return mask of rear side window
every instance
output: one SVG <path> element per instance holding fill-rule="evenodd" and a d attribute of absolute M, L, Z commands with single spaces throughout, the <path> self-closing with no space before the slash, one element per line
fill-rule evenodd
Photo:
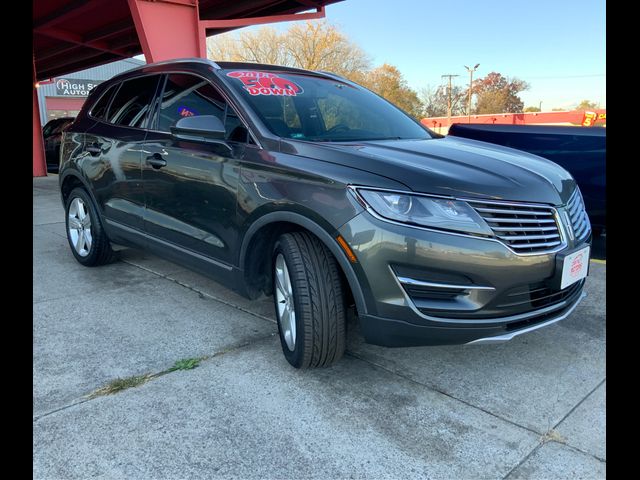
<path fill-rule="evenodd" d="M 117 125 L 140 128 L 145 128 L 151 107 L 151 103 L 156 90 L 159 75 L 152 75 L 124 81 L 116 94 L 109 108 L 107 118 L 107 122 Z"/>
<path fill-rule="evenodd" d="M 115 84 L 110 87 L 105 92 L 91 109 L 90 116 L 99 120 L 105 120 L 106 115 L 108 106 L 111 99 L 116 89 L 119 84 Z"/>

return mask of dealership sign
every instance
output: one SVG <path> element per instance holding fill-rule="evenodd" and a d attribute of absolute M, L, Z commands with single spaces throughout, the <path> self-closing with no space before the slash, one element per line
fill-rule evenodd
<path fill-rule="evenodd" d="M 81 96 L 85 97 L 89 95 L 90 91 L 100 83 L 101 81 L 82 79 L 78 79 L 58 78 L 55 83 L 56 87 L 56 94 L 63 96 Z"/>

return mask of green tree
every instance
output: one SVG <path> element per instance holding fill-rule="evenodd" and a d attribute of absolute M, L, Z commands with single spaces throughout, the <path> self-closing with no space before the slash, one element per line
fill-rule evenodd
<path fill-rule="evenodd" d="M 524 107 L 524 112 L 539 112 L 542 110 L 538 107 L 534 106 L 529 106 L 525 108 Z"/>
<path fill-rule="evenodd" d="M 524 103 L 517 94 L 528 89 L 529 85 L 524 81 L 514 78 L 510 79 L 497 72 L 491 72 L 485 77 L 474 81 L 473 90 L 477 97 L 475 112 L 477 114 L 510 113 L 522 113 L 524 105 Z"/>
<path fill-rule="evenodd" d="M 591 102 L 591 101 L 584 99 L 586 100 L 583 100 L 577 105 L 576 110 L 591 110 L 598 109 L 600 108 L 600 104 L 595 102 Z"/>

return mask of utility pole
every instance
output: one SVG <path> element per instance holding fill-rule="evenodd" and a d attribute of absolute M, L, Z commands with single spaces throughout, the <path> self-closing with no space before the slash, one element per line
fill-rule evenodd
<path fill-rule="evenodd" d="M 471 107 L 472 93 L 473 73 L 476 71 L 480 64 L 476 64 L 472 69 L 469 67 L 465 65 L 465 67 L 469 73 L 470 75 L 469 87 L 468 96 L 468 107 L 467 111 L 468 115 L 468 123 L 470 123 L 470 115 Z"/>
<path fill-rule="evenodd" d="M 442 75 L 441 77 L 443 78 L 448 77 L 448 122 L 449 126 L 451 125 L 452 101 L 451 103 L 452 89 L 452 78 L 460 75 L 448 74 L 446 75 Z"/>
<path fill-rule="evenodd" d="M 540 101 L 539 104 L 539 110 L 542 111 L 541 109 L 542 103 L 542 101 Z"/>

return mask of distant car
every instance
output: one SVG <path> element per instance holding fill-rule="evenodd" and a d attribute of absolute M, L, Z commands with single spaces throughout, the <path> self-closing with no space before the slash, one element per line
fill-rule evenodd
<path fill-rule="evenodd" d="M 73 122 L 74 117 L 60 117 L 50 120 L 43 128 L 43 137 L 45 148 L 45 152 L 47 167 L 47 172 L 52 173 L 58 173 L 60 160 L 60 145 L 62 132 L 67 126 Z"/>
<path fill-rule="evenodd" d="M 551 160 L 569 171 L 576 181 L 583 195 L 585 206 L 595 234 L 603 232 L 606 226 L 606 129 L 599 127 L 560 126 L 546 125 L 497 125 L 475 124 L 453 124 L 449 131 L 449 135 L 474 139 L 519 149 Z"/>
<path fill-rule="evenodd" d="M 356 314 L 366 342 L 389 346 L 502 342 L 567 318 L 581 301 L 589 264 L 591 229 L 576 182 L 566 170 L 549 160 L 525 152 L 473 140 L 435 134 L 389 102 L 351 81 L 331 74 L 267 65 L 189 59 L 146 65 L 119 75 L 94 88 L 76 119 L 63 133 L 59 182 L 65 212 L 68 243 L 76 260 L 87 267 L 105 264 L 113 258 L 112 243 L 144 249 L 208 275 L 254 300 L 263 294 L 272 295 L 285 360 L 298 368 L 328 366 L 344 353 L 347 310 Z"/>

